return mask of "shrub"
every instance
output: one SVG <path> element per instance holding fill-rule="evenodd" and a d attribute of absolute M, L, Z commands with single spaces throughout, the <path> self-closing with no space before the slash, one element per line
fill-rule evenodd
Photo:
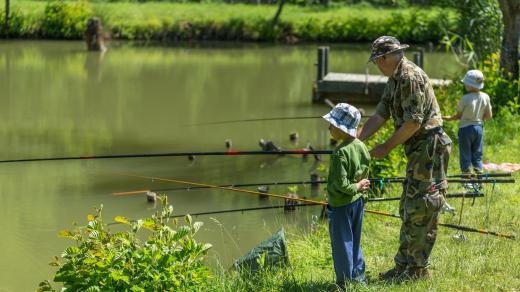
<path fill-rule="evenodd" d="M 388 155 L 382 159 L 372 159 L 370 166 L 370 177 L 392 177 L 400 175 L 400 171 L 404 169 L 406 163 L 403 146 L 399 146 L 390 151 Z M 371 149 L 377 145 L 383 143 L 389 139 L 394 132 L 392 122 L 390 119 L 387 123 L 366 142 L 367 147 Z"/>
<path fill-rule="evenodd" d="M 17 9 L 10 11 L 9 20 L 9 26 L 8 33 L 10 37 L 20 37 L 26 35 L 26 20 L 25 16 L 21 14 L 21 12 Z M 0 22 L 1 26 L 0 33 L 1 35 L 5 35 L 6 31 L 5 22 L 5 10 L 0 10 Z"/>
<path fill-rule="evenodd" d="M 92 8 L 85 2 L 68 3 L 61 1 L 56 1 L 54 2 L 50 2 L 45 8 L 43 17 L 41 23 L 40 32 L 42 36 L 52 38 L 78 39 L 82 38 L 86 25 L 87 20 L 92 14 Z"/>
<path fill-rule="evenodd" d="M 196 290 L 209 279 L 209 269 L 201 262 L 211 245 L 199 243 L 194 240 L 194 236 L 201 226 L 201 222 L 193 223 L 190 215 L 185 216 L 186 224 L 174 230 L 168 224 L 172 215 L 173 207 L 167 204 L 167 198 L 164 196 L 160 198 L 163 208 L 150 218 L 133 222 L 123 217 L 118 216 L 115 220 L 131 227 L 129 231 L 123 232 L 111 233 L 103 222 L 101 213 L 102 207 L 97 210 L 97 215 L 88 215 L 88 226 L 77 227 L 72 231 L 60 231 L 61 236 L 75 240 L 78 245 L 69 247 L 63 252 L 62 257 L 65 262 L 60 264 L 58 257 L 50 264 L 58 268 L 53 281 L 63 283 L 65 289 L 75 291 L 177 291 Z M 151 232 L 146 241 L 142 242 L 137 234 L 144 229 Z M 49 281 L 40 283 L 40 291 L 52 291 Z M 174 219 L 173 224 L 178 224 Z"/>

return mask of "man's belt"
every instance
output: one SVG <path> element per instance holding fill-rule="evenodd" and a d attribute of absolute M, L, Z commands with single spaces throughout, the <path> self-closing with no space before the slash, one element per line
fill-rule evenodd
<path fill-rule="evenodd" d="M 405 142 L 407 144 L 415 143 L 415 142 L 426 139 L 426 138 L 436 134 L 442 134 L 444 131 L 442 127 L 440 126 L 436 127 L 422 132 L 420 133 L 416 133 Z"/>

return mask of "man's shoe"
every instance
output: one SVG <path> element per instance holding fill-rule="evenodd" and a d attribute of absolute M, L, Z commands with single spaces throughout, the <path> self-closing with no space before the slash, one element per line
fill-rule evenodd
<path fill-rule="evenodd" d="M 398 278 L 401 274 L 405 272 L 405 268 L 399 267 L 400 266 L 395 266 L 395 267 L 387 271 L 383 272 L 379 274 L 379 279 L 385 281 L 393 281 Z"/>
<path fill-rule="evenodd" d="M 429 278 L 429 273 L 427 268 L 420 268 L 417 267 L 413 268 L 408 268 L 402 273 L 400 275 L 396 280 L 396 282 L 401 283 L 399 282 L 413 281 L 427 279 Z"/>

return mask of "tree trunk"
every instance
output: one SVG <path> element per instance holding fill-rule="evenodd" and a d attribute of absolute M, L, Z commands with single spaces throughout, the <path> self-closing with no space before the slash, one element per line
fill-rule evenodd
<path fill-rule="evenodd" d="M 9 24 L 10 6 L 10 0 L 5 0 L 5 33 L 6 39 L 9 35 Z"/>
<path fill-rule="evenodd" d="M 272 25 L 273 28 L 278 24 L 279 18 L 282 12 L 282 10 L 286 0 L 279 0 L 279 3 L 277 11 L 274 17 L 273 16 Z"/>
<path fill-rule="evenodd" d="M 518 56 L 519 58 L 518 48 L 520 32 L 520 5 L 517 0 L 499 0 L 500 8 L 502 12 L 504 28 L 501 51 L 500 62 L 500 66 L 505 72 L 507 77 L 516 80 L 519 78 L 519 73 Z"/>

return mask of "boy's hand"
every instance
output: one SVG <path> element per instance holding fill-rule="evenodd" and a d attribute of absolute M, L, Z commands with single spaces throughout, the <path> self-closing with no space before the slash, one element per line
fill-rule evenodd
<path fill-rule="evenodd" d="M 362 180 L 356 183 L 357 189 L 359 191 L 363 191 L 368 190 L 368 189 L 370 186 L 370 181 L 367 179 L 362 179 Z"/>
<path fill-rule="evenodd" d="M 377 144 L 374 148 L 369 151 L 371 156 L 376 159 L 381 159 L 385 157 L 389 152 L 389 150 L 386 146 L 385 144 L 379 144 L 378 146 Z"/>

